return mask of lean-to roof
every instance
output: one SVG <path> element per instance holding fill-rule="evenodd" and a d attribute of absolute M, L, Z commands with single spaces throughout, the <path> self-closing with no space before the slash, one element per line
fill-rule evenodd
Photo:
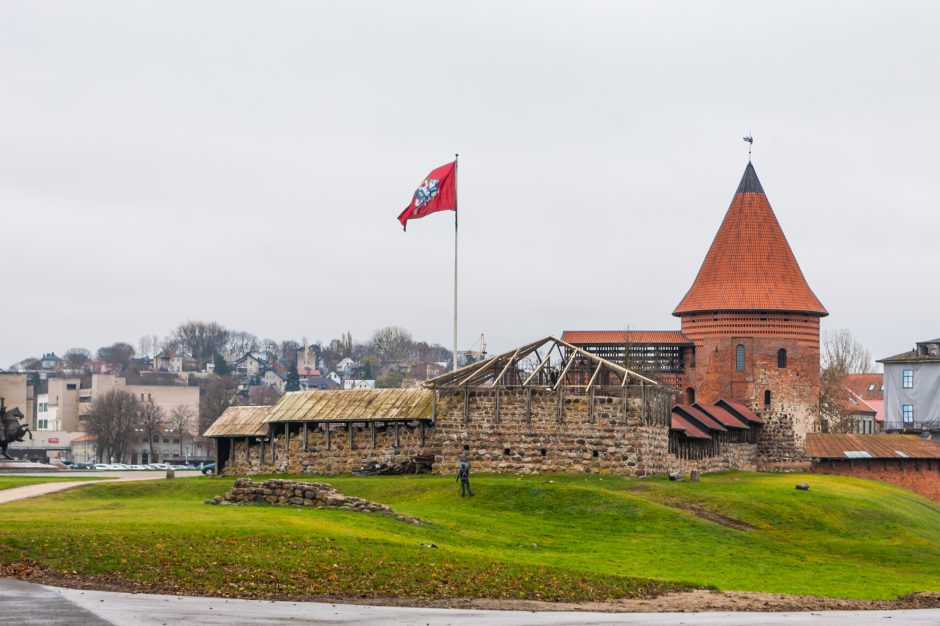
<path fill-rule="evenodd" d="M 267 415 L 272 406 L 231 406 L 202 434 L 207 437 L 253 437 L 266 435 L 268 432 Z"/>

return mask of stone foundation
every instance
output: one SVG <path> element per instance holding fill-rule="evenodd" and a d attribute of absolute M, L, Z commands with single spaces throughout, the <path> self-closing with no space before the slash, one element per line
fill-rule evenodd
<path fill-rule="evenodd" d="M 418 525 L 422 522 L 416 518 L 398 513 L 386 505 L 355 497 L 343 495 L 330 485 L 318 482 L 303 482 L 272 479 L 257 484 L 249 478 L 239 478 L 225 496 L 205 501 L 209 504 L 261 504 L 291 506 L 307 506 L 319 508 L 331 508 L 368 513 L 380 513 L 408 523 Z"/>

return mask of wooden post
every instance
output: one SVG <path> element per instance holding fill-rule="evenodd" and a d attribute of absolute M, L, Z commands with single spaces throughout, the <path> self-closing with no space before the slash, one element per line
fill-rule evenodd
<path fill-rule="evenodd" d="M 307 421 L 303 422 L 303 445 L 302 447 L 303 451 L 308 451 L 308 424 Z"/>
<path fill-rule="evenodd" d="M 495 391 L 495 400 L 494 419 L 496 424 L 498 424 L 500 420 L 500 389 L 498 386 Z"/>
<path fill-rule="evenodd" d="M 399 433 L 400 422 L 396 420 L 395 425 L 395 448 L 400 447 L 400 431 Z"/>
<path fill-rule="evenodd" d="M 331 449 L 331 422 L 325 422 L 324 424 L 326 435 L 326 445 L 327 451 Z"/>
<path fill-rule="evenodd" d="M 351 420 L 348 424 L 348 433 L 349 443 L 348 450 L 351 451 L 354 449 L 354 424 Z"/>
<path fill-rule="evenodd" d="M 463 415 L 464 423 L 467 423 L 469 420 L 469 393 L 467 389 L 464 389 L 463 408 Z"/>
<path fill-rule="evenodd" d="M 285 421 L 285 461 L 289 464 L 290 441 L 290 423 Z"/>
<path fill-rule="evenodd" d="M 259 443 L 259 468 L 264 462 L 264 439 L 260 439 L 262 440 Z"/>
<path fill-rule="evenodd" d="M 371 446 L 374 450 L 376 443 L 376 424 L 373 420 L 370 424 Z"/>

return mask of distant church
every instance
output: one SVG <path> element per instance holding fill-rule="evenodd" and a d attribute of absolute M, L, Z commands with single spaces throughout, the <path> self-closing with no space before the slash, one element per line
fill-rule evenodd
<path fill-rule="evenodd" d="M 721 400 L 741 403 L 764 419 L 763 435 L 758 441 L 758 454 L 766 464 L 787 463 L 803 458 L 806 433 L 819 431 L 820 357 L 820 319 L 829 314 L 808 284 L 778 222 L 752 164 L 748 163 L 731 203 L 693 283 L 672 314 L 681 319 L 681 331 L 566 331 L 561 339 L 598 355 L 645 373 L 682 392 L 678 407 L 690 407 L 693 418 L 703 410 Z M 708 420 L 704 419 L 692 422 L 707 433 Z M 689 418 L 685 410 L 679 408 L 673 412 Z"/>

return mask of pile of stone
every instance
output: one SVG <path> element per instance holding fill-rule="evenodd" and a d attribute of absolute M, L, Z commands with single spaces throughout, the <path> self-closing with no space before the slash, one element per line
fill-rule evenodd
<path fill-rule="evenodd" d="M 319 508 L 331 508 L 368 513 L 380 513 L 408 523 L 418 525 L 422 524 L 421 520 L 397 512 L 388 506 L 360 498 L 344 495 L 328 484 L 317 482 L 304 482 L 280 479 L 271 479 L 257 484 L 249 478 L 238 478 L 225 497 L 219 496 L 205 501 L 206 504 L 222 505 L 231 504 L 264 504 L 286 506 L 307 506 Z"/>

